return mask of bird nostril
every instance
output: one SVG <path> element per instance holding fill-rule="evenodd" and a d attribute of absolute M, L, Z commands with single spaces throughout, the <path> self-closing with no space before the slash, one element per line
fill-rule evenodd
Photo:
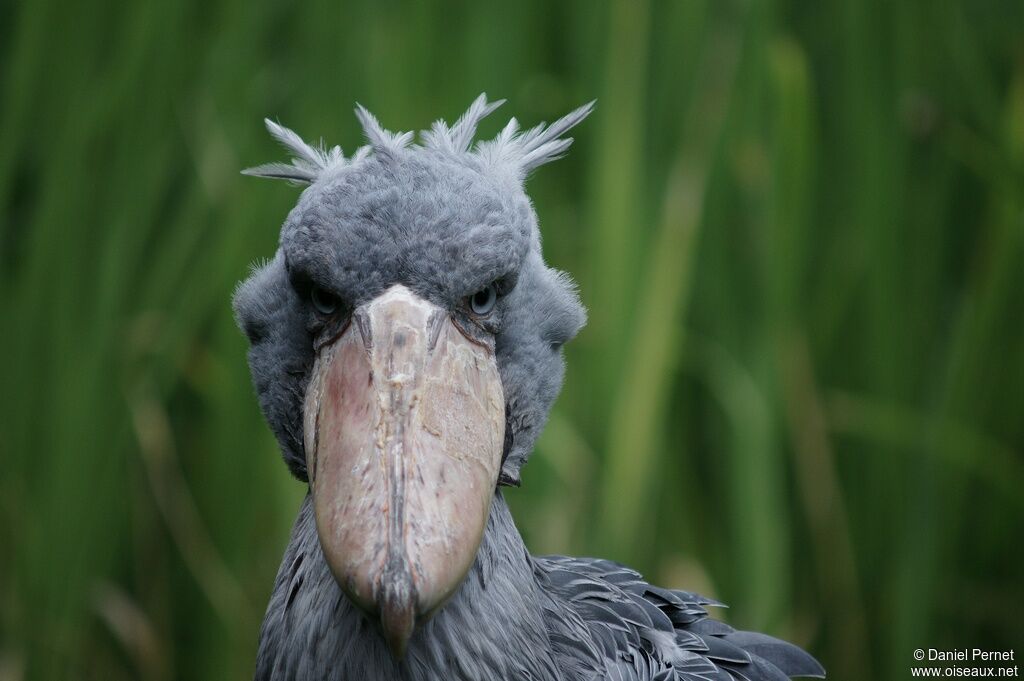
<path fill-rule="evenodd" d="M 435 311 L 430 318 L 428 322 L 428 342 L 427 351 L 432 353 L 437 344 L 444 322 L 448 315 L 441 311 Z"/>
<path fill-rule="evenodd" d="M 373 344 L 371 325 L 369 316 L 365 310 L 359 308 L 353 315 L 356 325 L 361 337 L 364 348 L 369 352 L 372 348 Z"/>

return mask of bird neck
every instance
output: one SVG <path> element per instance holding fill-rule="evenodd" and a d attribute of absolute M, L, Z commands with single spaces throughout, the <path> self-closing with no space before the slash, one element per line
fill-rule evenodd
<path fill-rule="evenodd" d="M 549 640 L 544 615 L 545 595 L 537 583 L 532 560 L 515 525 L 508 507 L 499 489 L 492 503 L 489 519 L 475 562 L 453 598 L 415 633 L 407 656 L 410 670 L 424 665 L 434 671 L 421 678 L 527 678 L 560 679 Z"/>
<path fill-rule="evenodd" d="M 512 519 L 508 506 L 499 491 L 493 500 L 487 526 L 475 562 L 451 600 L 415 630 L 401 662 L 393 659 L 377 626 L 348 600 L 333 578 L 320 549 L 309 497 L 304 501 L 278 576 L 261 632 L 256 679 L 292 678 L 288 673 L 302 671 L 301 679 L 365 678 L 377 681 L 431 681 L 435 679 L 528 678 L 561 679 L 549 639 L 544 607 L 548 598 L 536 581 L 532 560 Z"/>

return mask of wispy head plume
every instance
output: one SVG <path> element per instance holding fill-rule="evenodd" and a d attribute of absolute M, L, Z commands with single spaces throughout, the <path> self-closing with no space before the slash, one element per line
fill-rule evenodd
<path fill-rule="evenodd" d="M 549 125 L 543 123 L 523 132 L 519 131 L 519 124 L 514 117 L 493 140 L 473 144 L 477 128 L 482 120 L 503 104 L 505 100 L 489 102 L 485 94 L 481 94 L 451 127 L 444 120 L 437 120 L 430 129 L 421 133 L 421 148 L 456 156 L 471 157 L 482 163 L 484 170 L 522 180 L 534 169 L 564 155 L 574 139 L 562 136 L 594 111 L 594 101 L 578 108 Z M 383 128 L 375 116 L 360 104 L 355 110 L 369 145 L 358 149 L 351 159 L 345 159 L 339 146 L 327 150 L 322 146 L 314 147 L 305 142 L 293 131 L 267 119 L 266 124 L 272 136 L 279 141 L 292 156 L 291 163 L 271 163 L 244 170 L 243 174 L 287 180 L 299 184 L 312 184 L 330 171 L 352 166 L 371 154 L 393 158 L 404 151 L 415 151 L 416 147 L 410 147 L 414 137 L 412 132 L 391 132 Z"/>

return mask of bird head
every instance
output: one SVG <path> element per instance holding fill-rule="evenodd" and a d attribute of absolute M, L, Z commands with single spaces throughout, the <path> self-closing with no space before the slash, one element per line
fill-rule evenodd
<path fill-rule="evenodd" d="M 456 591 L 476 557 L 497 485 L 519 485 L 519 476 L 563 381 L 562 347 L 586 322 L 572 280 L 543 261 L 536 215 L 522 185 L 530 170 L 563 154 L 572 140 L 562 135 L 591 112 L 592 103 L 551 124 L 520 132 L 514 118 L 494 140 L 473 144 L 477 123 L 498 106 L 481 95 L 452 127 L 439 120 L 414 143 L 412 133 L 389 133 L 363 107 L 356 110 L 369 143 L 347 158 L 339 148 L 312 147 L 291 131 L 267 120 L 268 129 L 293 155 L 292 162 L 263 165 L 243 172 L 307 186 L 282 227 L 277 253 L 238 287 L 234 302 L 237 320 L 250 342 L 249 363 L 260 404 L 293 474 L 309 483 L 319 541 L 328 565 L 346 596 L 379 622 L 392 651 L 400 656 L 416 625 L 431 615 Z"/>

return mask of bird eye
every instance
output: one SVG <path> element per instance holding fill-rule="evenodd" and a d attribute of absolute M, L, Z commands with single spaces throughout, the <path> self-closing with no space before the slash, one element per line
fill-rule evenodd
<path fill-rule="evenodd" d="M 317 286 L 312 286 L 310 294 L 310 299 L 314 308 L 322 315 L 329 315 L 334 313 L 338 307 L 338 301 L 336 297 Z"/>
<path fill-rule="evenodd" d="M 471 296 L 469 300 L 469 307 L 474 314 L 480 316 L 484 316 L 490 313 L 494 308 L 497 298 L 497 290 L 494 284 L 491 284 Z"/>

